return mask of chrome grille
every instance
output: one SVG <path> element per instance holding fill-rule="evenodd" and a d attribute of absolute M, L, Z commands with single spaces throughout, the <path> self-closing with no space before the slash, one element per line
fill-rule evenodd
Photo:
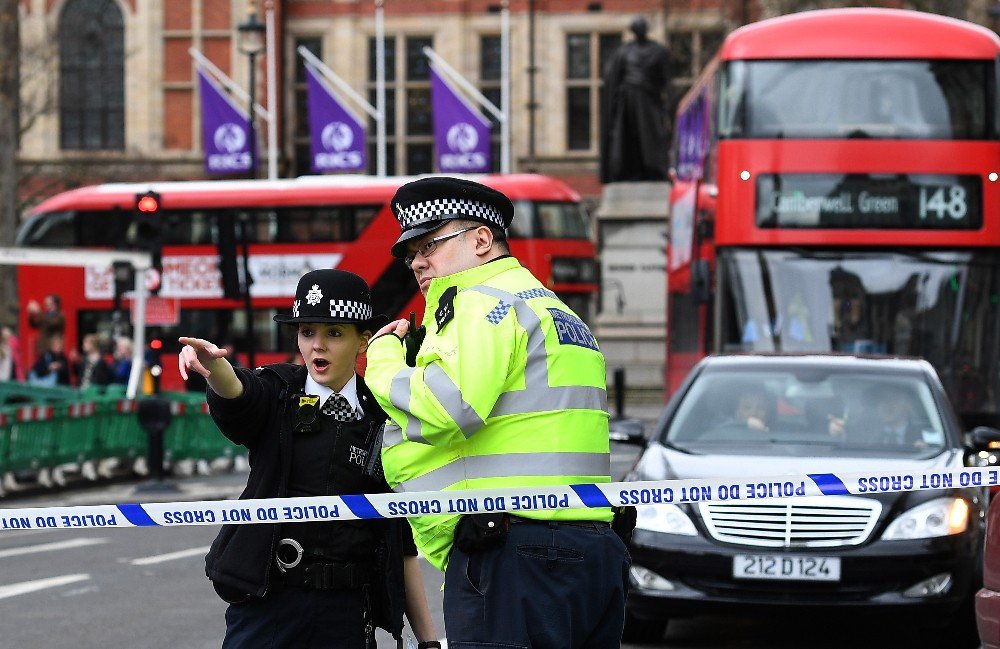
<path fill-rule="evenodd" d="M 699 503 L 701 516 L 711 536 L 719 541 L 761 547 L 831 547 L 857 545 L 869 538 L 883 507 L 877 500 L 848 496 L 827 496 L 724 503 Z"/>

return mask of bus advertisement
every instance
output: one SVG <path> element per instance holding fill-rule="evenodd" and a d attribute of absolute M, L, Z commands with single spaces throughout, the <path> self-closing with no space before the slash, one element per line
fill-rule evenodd
<path fill-rule="evenodd" d="M 413 178 L 340 175 L 269 181 L 189 181 L 99 185 L 68 191 L 43 201 L 28 214 L 17 235 L 18 246 L 72 249 L 112 249 L 133 246 L 137 238 L 136 200 L 149 192 L 158 197 L 162 237 L 162 267 L 158 295 L 149 299 L 146 337 L 162 341 L 162 355 L 178 352 L 177 335 L 193 334 L 245 349 L 248 319 L 243 300 L 225 298 L 219 266 L 219 224 L 231 218 L 246 229 L 256 364 L 287 360 L 296 350 L 294 339 L 273 325 L 272 315 L 288 311 L 298 278 L 309 269 L 334 266 L 360 274 L 372 287 L 375 310 L 393 317 L 423 312 L 423 299 L 410 271 L 388 253 L 400 230 L 387 204 L 398 187 Z M 512 254 L 584 319 L 591 317 L 598 285 L 595 245 L 591 236 L 591 223 L 577 193 L 560 181 L 540 175 L 486 175 L 473 178 L 506 194 L 515 204 L 515 217 L 508 234 Z M 66 320 L 67 347 L 91 332 L 110 338 L 115 331 L 127 331 L 127 314 L 116 319 L 112 268 L 22 267 L 18 269 L 19 299 L 23 305 L 53 293 L 60 296 Z M 35 344 L 25 308 L 21 312 L 25 368 L 34 362 Z M 160 381 L 160 389 L 181 390 L 185 386 L 168 362 Z"/>
<path fill-rule="evenodd" d="M 839 9 L 803 12 L 751 24 L 732 32 L 679 105 L 675 140 L 668 269 L 668 322 L 665 387 L 671 394 L 698 359 L 711 352 L 834 352 L 920 356 L 933 364 L 967 424 L 1000 423 L 1000 125 L 997 96 L 1000 37 L 981 26 L 931 14 L 891 9 Z"/>

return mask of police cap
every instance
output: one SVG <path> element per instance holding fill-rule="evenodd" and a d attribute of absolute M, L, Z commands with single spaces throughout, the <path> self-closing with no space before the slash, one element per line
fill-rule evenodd
<path fill-rule="evenodd" d="M 407 255 L 406 242 L 432 232 L 449 221 L 456 219 L 478 221 L 504 232 L 513 220 L 514 208 L 510 199 L 501 192 L 473 181 L 449 177 L 430 177 L 420 179 L 403 185 L 397 190 L 391 202 L 392 213 L 399 221 L 402 233 L 391 249 L 392 256 L 401 257 Z"/>

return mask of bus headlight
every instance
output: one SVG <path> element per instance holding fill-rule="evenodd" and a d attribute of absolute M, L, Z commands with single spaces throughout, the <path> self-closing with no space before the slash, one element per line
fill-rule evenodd
<path fill-rule="evenodd" d="M 914 507 L 905 512 L 889 525 L 882 537 L 883 540 L 921 539 L 954 535 L 965 531 L 967 527 L 969 508 L 968 504 L 963 498 L 938 498 Z"/>
<path fill-rule="evenodd" d="M 636 528 L 640 529 L 668 534 L 691 536 L 697 536 L 697 530 L 692 521 L 678 505 L 668 504 L 659 504 L 657 505 L 646 505 L 637 507 L 637 519 Z"/>
<path fill-rule="evenodd" d="M 553 258 L 551 262 L 551 278 L 556 283 L 596 283 L 597 279 L 596 263 L 593 259 L 579 258 Z"/>

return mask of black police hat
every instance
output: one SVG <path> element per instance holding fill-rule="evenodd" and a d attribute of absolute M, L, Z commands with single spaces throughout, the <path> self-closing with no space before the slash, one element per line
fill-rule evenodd
<path fill-rule="evenodd" d="M 469 180 L 447 177 L 428 177 L 405 184 L 397 190 L 390 204 L 392 212 L 400 223 L 402 234 L 390 250 L 394 257 L 403 257 L 407 253 L 405 242 L 424 235 L 455 219 L 466 219 L 480 222 L 501 230 L 508 228 L 514 216 L 514 208 L 510 199 L 502 193 L 489 187 Z"/>
<path fill-rule="evenodd" d="M 351 272 L 337 269 L 320 269 L 308 272 L 299 279 L 292 308 L 292 315 L 278 314 L 273 317 L 274 321 L 282 324 L 315 323 L 342 323 L 355 324 L 364 329 L 376 330 L 388 322 L 388 318 L 383 315 L 375 315 L 373 311 L 370 289 L 365 281 L 359 276 Z"/>

